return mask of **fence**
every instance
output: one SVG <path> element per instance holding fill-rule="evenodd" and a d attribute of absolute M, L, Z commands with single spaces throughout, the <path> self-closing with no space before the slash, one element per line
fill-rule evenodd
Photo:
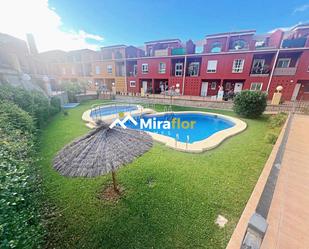
<path fill-rule="evenodd" d="M 218 101 L 206 100 L 199 98 L 186 98 L 165 96 L 159 97 L 147 97 L 131 96 L 117 95 L 116 100 L 121 101 L 133 103 L 146 103 L 172 105 L 186 106 L 193 107 L 200 107 L 212 109 L 232 110 L 233 106 L 233 101 Z M 293 102 L 286 102 L 282 104 L 278 105 L 274 105 L 268 104 L 266 108 L 266 112 L 268 113 L 289 112 L 293 112 L 303 114 L 309 114 L 309 101 L 297 101 Z"/>

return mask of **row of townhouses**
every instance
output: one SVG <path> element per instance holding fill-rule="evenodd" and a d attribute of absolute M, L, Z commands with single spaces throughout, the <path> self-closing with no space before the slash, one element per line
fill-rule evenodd
<path fill-rule="evenodd" d="M 244 89 L 268 91 L 270 99 L 279 85 L 283 87 L 283 97 L 285 101 L 296 100 L 309 100 L 309 24 L 301 24 L 287 31 L 278 30 L 262 35 L 257 35 L 254 30 L 206 35 L 199 53 L 195 43 L 190 40 L 184 43 L 177 39 L 169 39 L 145 42 L 143 49 L 132 46 L 120 45 L 102 47 L 100 51 L 94 51 L 86 49 L 67 52 L 55 50 L 37 54 L 32 39 L 28 40 L 30 53 L 32 49 L 32 63 L 36 69 L 29 72 L 38 75 L 47 75 L 51 84 L 55 84 L 59 81 L 86 81 L 90 90 L 100 89 L 111 91 L 113 85 L 118 93 L 140 94 L 142 92 L 156 94 L 162 94 L 171 89 L 177 89 L 180 95 L 186 95 L 212 97 L 217 95 L 219 88 L 227 92 L 232 91 L 236 93 Z"/>

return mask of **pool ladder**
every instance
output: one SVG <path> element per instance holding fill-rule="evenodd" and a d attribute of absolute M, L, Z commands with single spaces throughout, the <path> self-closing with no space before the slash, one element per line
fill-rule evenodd
<path fill-rule="evenodd" d="M 164 112 L 172 112 L 172 106 L 170 105 L 168 106 L 164 106 Z"/>
<path fill-rule="evenodd" d="M 188 150 L 188 145 L 190 140 L 190 136 L 188 134 L 186 137 L 186 143 L 185 150 Z M 175 148 L 177 148 L 178 143 L 179 139 L 179 135 L 177 132 L 175 139 Z"/>

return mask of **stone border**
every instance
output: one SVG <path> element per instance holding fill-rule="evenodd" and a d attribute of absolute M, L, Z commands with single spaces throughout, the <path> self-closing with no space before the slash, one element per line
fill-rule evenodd
<path fill-rule="evenodd" d="M 173 138 L 166 136 L 150 132 L 148 132 L 153 138 L 155 140 L 166 145 L 168 147 L 179 151 L 195 153 L 200 153 L 207 150 L 210 150 L 216 147 L 220 144 L 226 139 L 239 133 L 245 130 L 247 126 L 245 122 L 239 119 L 224 115 L 215 113 L 195 111 L 182 111 L 178 112 L 162 112 L 149 115 L 158 116 L 164 115 L 169 113 L 186 114 L 200 114 L 210 116 L 215 116 L 229 121 L 236 124 L 232 127 L 215 133 L 209 137 L 203 140 L 191 143 L 186 143 L 177 141 Z"/>
<path fill-rule="evenodd" d="M 210 116 L 215 116 L 229 121 L 235 124 L 234 126 L 220 131 L 215 133 L 209 137 L 203 140 L 191 143 L 186 143 L 177 141 L 173 138 L 167 136 L 146 131 L 156 141 L 164 144 L 168 147 L 179 151 L 196 153 L 200 153 L 204 151 L 213 149 L 222 143 L 226 139 L 237 134 L 238 134 L 246 129 L 247 125 L 245 122 L 237 118 L 230 117 L 225 115 L 207 112 L 195 111 L 168 112 L 162 112 L 158 113 L 151 109 L 145 109 L 137 104 L 138 110 L 124 113 L 125 115 L 129 114 L 133 115 L 150 114 L 150 116 L 160 116 L 171 113 L 184 114 L 200 114 Z M 90 116 L 91 109 L 87 111 L 83 113 L 82 119 L 87 122 L 87 126 L 90 128 L 95 128 L 95 122 Z M 106 116 L 99 118 L 108 123 L 114 122 L 114 119 L 118 118 L 118 114 L 114 114 Z M 113 106 L 111 105 L 105 105 L 108 106 Z"/>
<path fill-rule="evenodd" d="M 119 118 L 118 113 L 114 114 L 108 115 L 98 118 L 95 121 L 90 115 L 92 109 L 88 109 L 90 110 L 85 111 L 82 116 L 82 120 L 86 122 L 86 126 L 92 129 L 93 127 L 94 129 L 96 125 L 95 122 L 97 120 L 101 120 L 107 123 L 111 123 L 117 118 Z M 144 114 L 155 113 L 155 111 L 151 109 L 145 108 L 139 105 L 132 105 L 130 106 L 135 106 L 139 109 L 133 111 L 125 112 L 124 111 L 124 115 L 129 115 L 129 114 L 133 116 L 136 115 L 140 115 Z M 99 107 L 109 107 L 114 106 L 116 105 L 109 104 L 111 105 L 103 105 Z M 129 106 L 129 104 L 118 104 L 117 106 Z"/>
<path fill-rule="evenodd" d="M 255 212 L 257 206 L 264 189 L 264 188 L 273 165 L 276 159 L 277 154 L 283 139 L 287 125 L 288 118 L 280 133 L 280 134 L 276 142 L 260 176 L 248 201 L 243 211 L 235 229 L 230 239 L 226 249 L 237 249 L 241 248 L 241 245 L 247 230 L 248 224 L 251 217 Z"/>

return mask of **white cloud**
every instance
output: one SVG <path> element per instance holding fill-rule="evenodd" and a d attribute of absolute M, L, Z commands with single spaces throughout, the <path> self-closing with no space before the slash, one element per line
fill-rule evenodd
<path fill-rule="evenodd" d="M 279 27 L 272 30 L 268 31 L 268 33 L 272 33 L 279 29 L 285 32 L 290 30 L 294 27 L 296 26 L 294 25 L 295 26 L 285 27 Z"/>
<path fill-rule="evenodd" d="M 305 4 L 301 6 L 295 8 L 293 12 L 293 14 L 296 14 L 298 12 L 303 12 L 309 9 L 309 3 L 307 4 Z"/>
<path fill-rule="evenodd" d="M 83 30 L 65 30 L 60 16 L 56 12 L 54 8 L 49 7 L 48 0 L 8 0 L 4 1 L 1 1 L 0 8 L 0 32 L 8 34 L 25 40 L 26 33 L 31 33 L 33 34 L 39 51 L 45 51 L 53 49 L 61 49 L 66 51 L 71 50 L 87 48 L 92 49 L 98 49 L 98 44 L 103 41 L 103 37 L 95 34 L 90 34 Z M 89 43 L 89 39 L 93 41 L 93 43 Z"/>
<path fill-rule="evenodd" d="M 272 33 L 279 29 L 285 32 L 288 31 L 289 31 L 295 27 L 296 26 L 304 23 L 308 23 L 306 22 L 308 21 L 302 22 L 303 21 L 299 22 L 296 24 L 292 26 L 286 27 L 279 27 L 269 31 L 268 33 Z"/>

